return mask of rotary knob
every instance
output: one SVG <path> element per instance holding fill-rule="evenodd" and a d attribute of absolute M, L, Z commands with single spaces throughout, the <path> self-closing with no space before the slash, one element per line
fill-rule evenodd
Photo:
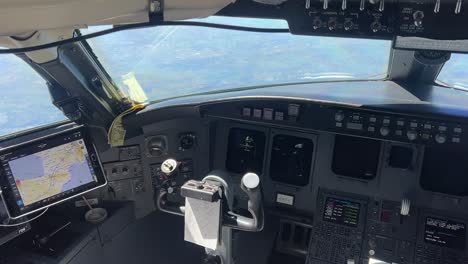
<path fill-rule="evenodd" d="M 374 21 L 371 25 L 371 30 L 375 33 L 381 30 L 382 26 L 380 22 L 378 21 Z"/>
<path fill-rule="evenodd" d="M 413 141 L 417 139 L 418 135 L 416 131 L 410 130 L 412 131 L 408 131 L 407 134 L 407 138 L 411 141 Z"/>
<path fill-rule="evenodd" d="M 343 25 L 345 30 L 348 31 L 353 28 L 354 23 L 352 22 L 354 21 L 348 20 L 346 21 L 345 21 Z"/>
<path fill-rule="evenodd" d="M 421 27 L 423 23 L 424 16 L 425 16 L 423 11 L 417 10 L 419 11 L 417 11 L 413 13 L 414 25 L 418 27 Z"/>
<path fill-rule="evenodd" d="M 316 30 L 322 27 L 322 23 L 321 19 L 317 17 L 317 18 L 314 19 L 313 24 L 313 29 Z"/>
<path fill-rule="evenodd" d="M 436 134 L 435 137 L 435 141 L 440 144 L 441 144 L 445 143 L 447 139 L 445 135 L 441 134 Z"/>
<path fill-rule="evenodd" d="M 343 112 L 339 112 L 335 113 L 335 120 L 338 122 L 340 122 L 344 120 L 345 116 Z"/>
<path fill-rule="evenodd" d="M 328 24 L 328 29 L 331 31 L 335 30 L 337 26 L 337 21 L 333 19 L 329 21 Z"/>

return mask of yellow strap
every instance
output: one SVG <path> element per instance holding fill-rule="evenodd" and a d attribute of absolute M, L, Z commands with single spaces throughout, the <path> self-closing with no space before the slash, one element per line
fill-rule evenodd
<path fill-rule="evenodd" d="M 122 121 L 123 117 L 129 114 L 142 109 L 146 107 L 147 104 L 137 104 L 126 110 L 116 117 L 113 121 L 109 129 L 108 134 L 108 144 L 112 145 L 111 146 L 111 147 L 115 147 L 124 145 L 126 132 Z"/>

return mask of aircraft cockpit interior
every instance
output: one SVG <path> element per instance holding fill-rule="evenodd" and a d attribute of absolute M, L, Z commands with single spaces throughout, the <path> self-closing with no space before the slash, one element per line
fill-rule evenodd
<path fill-rule="evenodd" d="M 468 264 L 468 0 L 151 0 L 84 0 L 0 1 L 0 222 L 0 264 L 158 263 L 165 264 Z"/>

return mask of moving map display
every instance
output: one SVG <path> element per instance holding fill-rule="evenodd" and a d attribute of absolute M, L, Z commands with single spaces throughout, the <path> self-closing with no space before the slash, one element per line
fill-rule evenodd
<path fill-rule="evenodd" d="M 20 202 L 26 206 L 70 190 L 87 183 L 96 181 L 88 161 L 88 153 L 84 145 L 84 141 L 80 139 L 72 142 L 23 157 L 10 161 L 9 166 L 22 199 Z"/>
<path fill-rule="evenodd" d="M 0 151 L 0 183 L 9 213 L 14 217 L 19 217 L 53 205 L 107 184 L 96 150 L 86 129 L 82 127 L 69 130 L 62 133 L 17 145 Z"/>

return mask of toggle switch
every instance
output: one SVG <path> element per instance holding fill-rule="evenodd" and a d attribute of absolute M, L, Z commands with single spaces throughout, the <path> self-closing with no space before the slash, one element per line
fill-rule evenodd
<path fill-rule="evenodd" d="M 365 10 L 365 6 L 366 0 L 361 0 L 360 5 L 360 11 L 364 11 Z"/>
<path fill-rule="evenodd" d="M 379 11 L 382 12 L 384 11 L 385 5 L 385 0 L 380 0 Z"/>
<path fill-rule="evenodd" d="M 455 9 L 455 14 L 460 14 L 461 12 L 461 11 L 463 0 L 457 0 L 456 6 Z"/>
<path fill-rule="evenodd" d="M 440 12 L 440 10 L 441 0 L 437 0 L 434 8 L 434 13 L 436 13 L 436 14 Z"/>

